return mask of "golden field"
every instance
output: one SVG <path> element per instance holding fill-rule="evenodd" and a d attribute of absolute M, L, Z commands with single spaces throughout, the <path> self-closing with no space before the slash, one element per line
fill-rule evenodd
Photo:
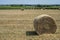
<path fill-rule="evenodd" d="M 60 40 L 60 10 L 41 10 L 37 9 L 39 10 L 35 9 L 34 11 L 34 9 L 30 9 L 29 11 L 29 9 L 22 11 L 23 10 L 19 10 L 15 9 L 17 10 L 0 10 L 0 40 Z M 35 17 L 41 15 L 42 14 L 47 14 L 51 16 L 56 20 L 57 28 L 56 33 L 54 34 L 48 34 L 34 35 L 29 35 L 28 36 L 27 31 L 35 31 L 33 24 L 33 21 Z"/>

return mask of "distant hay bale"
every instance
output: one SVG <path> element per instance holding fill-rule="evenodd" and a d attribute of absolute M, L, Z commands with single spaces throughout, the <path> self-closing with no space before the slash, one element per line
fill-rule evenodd
<path fill-rule="evenodd" d="M 55 21 L 51 16 L 47 15 L 41 15 L 37 17 L 34 19 L 34 27 L 36 31 L 38 34 L 47 33 L 55 33 L 57 28 Z"/>
<path fill-rule="evenodd" d="M 24 11 L 24 8 L 21 8 L 21 11 Z"/>

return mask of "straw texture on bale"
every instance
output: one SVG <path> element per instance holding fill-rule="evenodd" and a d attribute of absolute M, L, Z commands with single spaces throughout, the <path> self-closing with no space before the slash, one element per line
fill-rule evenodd
<path fill-rule="evenodd" d="M 34 26 L 35 30 L 38 34 L 47 33 L 55 33 L 57 28 L 55 21 L 51 16 L 47 15 L 41 15 L 37 17 L 34 19 Z"/>

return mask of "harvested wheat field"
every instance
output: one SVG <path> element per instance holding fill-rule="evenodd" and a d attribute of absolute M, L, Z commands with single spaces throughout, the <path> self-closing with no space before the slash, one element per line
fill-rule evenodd
<path fill-rule="evenodd" d="M 34 9 L 36 10 L 32 9 L 34 10 L 30 9 L 31 10 L 28 9 L 23 11 L 21 10 L 0 10 L 0 40 L 60 40 L 60 10 L 38 10 Z M 40 35 L 36 34 L 33 23 L 34 18 L 37 16 L 41 15 L 42 14 L 47 14 L 51 16 L 56 20 L 57 28 L 56 33 L 52 34 L 42 34 Z"/>

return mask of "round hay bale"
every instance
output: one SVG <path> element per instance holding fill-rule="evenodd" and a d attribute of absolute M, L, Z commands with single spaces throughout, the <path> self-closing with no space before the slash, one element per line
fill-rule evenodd
<path fill-rule="evenodd" d="M 38 34 L 47 33 L 55 33 L 57 28 L 55 21 L 51 16 L 47 15 L 41 15 L 37 17 L 34 19 L 34 27 L 36 31 Z"/>

